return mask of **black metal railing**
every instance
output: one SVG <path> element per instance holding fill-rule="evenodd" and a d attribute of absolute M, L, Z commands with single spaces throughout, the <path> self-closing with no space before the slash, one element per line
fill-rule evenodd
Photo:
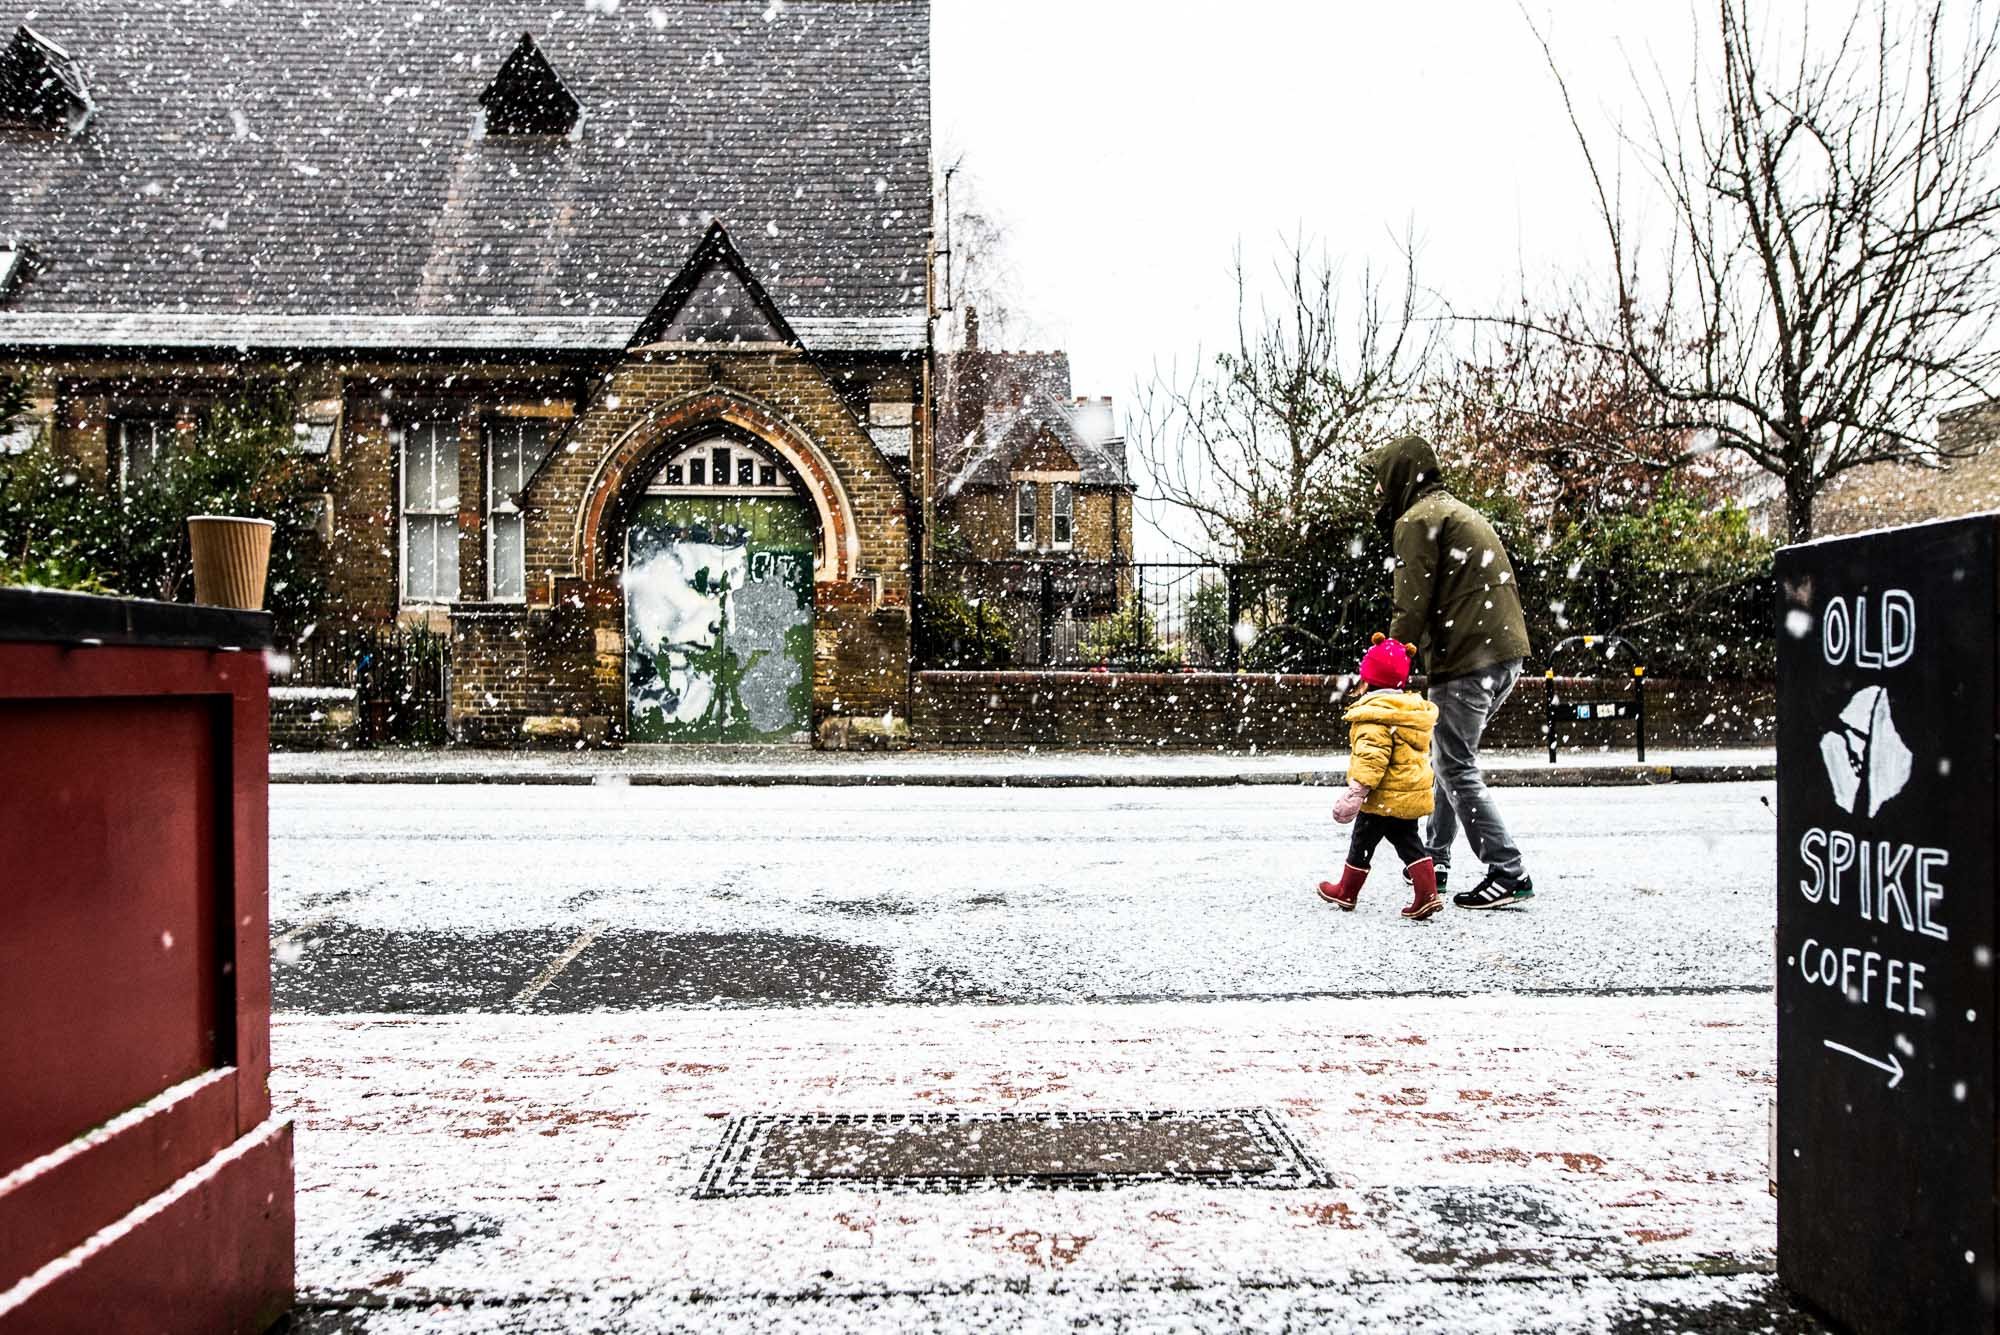
<path fill-rule="evenodd" d="M 1166 561 L 1002 560 L 938 560 L 925 564 L 915 630 L 917 664 L 926 668 L 1020 668 L 1140 671 L 1331 671 L 1367 640 L 1360 606 L 1353 607 L 1353 634 L 1346 634 L 1339 604 L 1364 596 L 1337 572 L 1271 563 Z"/>
<path fill-rule="evenodd" d="M 1379 566 L 1358 558 L 1341 563 L 1146 561 L 1026 559 L 936 559 L 923 565 L 913 634 L 918 667 L 1350 673 L 1375 632 L 1388 629 L 1391 579 Z M 1538 663 L 1581 624 L 1647 640 L 1649 674 L 1708 679 L 1763 679 L 1770 674 L 1775 642 L 1775 588 L 1767 571 L 1735 576 L 1712 570 L 1598 570 L 1534 557 L 1513 564 Z"/>
<path fill-rule="evenodd" d="M 350 688 L 356 692 L 355 745 L 436 744 L 446 741 L 449 661 L 449 636 L 421 626 L 366 625 L 343 627 L 317 627 L 288 650 L 291 666 L 285 685 Z"/>

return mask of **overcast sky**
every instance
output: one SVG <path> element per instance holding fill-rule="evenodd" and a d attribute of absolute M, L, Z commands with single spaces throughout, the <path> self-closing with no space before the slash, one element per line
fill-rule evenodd
<path fill-rule="evenodd" d="M 1012 254 L 1041 344 L 1070 350 L 1078 393 L 1113 394 L 1123 407 L 1152 366 L 1230 337 L 1235 312 L 1229 260 L 1240 238 L 1254 274 L 1267 274 L 1279 237 L 1302 229 L 1344 255 L 1396 264 L 1397 239 L 1409 228 L 1417 239 L 1421 280 L 1461 306 L 1489 305 L 1518 290 L 1516 275 L 1601 262 L 1602 248 L 1576 146 L 1527 18 L 1507 0 L 1419 0 L 1391 5 L 1238 0 L 1226 5 L 1181 6 L 1084 0 L 936 0 L 934 11 L 934 129 L 940 155 L 959 152 L 983 199 L 1010 224 Z M 1685 70 L 1693 52 L 1691 10 L 1675 3 L 1607 4 L 1600 0 L 1529 0 L 1530 11 L 1552 40 L 1586 112 L 1604 128 L 1634 103 L 1629 65 Z"/>

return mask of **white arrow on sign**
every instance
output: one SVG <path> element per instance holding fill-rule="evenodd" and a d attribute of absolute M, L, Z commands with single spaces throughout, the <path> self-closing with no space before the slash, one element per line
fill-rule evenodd
<path fill-rule="evenodd" d="M 1888 1054 L 1888 1060 L 1885 1062 L 1828 1039 L 1823 1041 L 1826 1047 L 1854 1058 L 1864 1063 L 1891 1074 L 1886 1086 L 1891 1089 L 1897 1087 L 1904 1074 L 1902 1066 L 1893 1051 Z"/>

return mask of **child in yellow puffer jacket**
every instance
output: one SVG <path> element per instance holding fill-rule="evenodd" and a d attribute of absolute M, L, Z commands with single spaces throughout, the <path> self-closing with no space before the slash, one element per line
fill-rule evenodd
<path fill-rule="evenodd" d="M 1406 689 L 1410 672 L 1409 649 L 1377 633 L 1358 670 L 1366 691 L 1343 715 L 1350 724 L 1349 784 L 1334 806 L 1334 820 L 1355 825 L 1341 881 L 1320 883 L 1319 896 L 1347 911 L 1354 910 L 1377 844 L 1386 838 L 1405 864 L 1405 875 L 1413 887 L 1413 901 L 1401 910 L 1402 917 L 1422 921 L 1441 909 L 1433 860 L 1421 837 L 1417 821 L 1432 812 L 1434 779 L 1430 759 L 1432 733 L 1439 713 L 1435 705 Z"/>

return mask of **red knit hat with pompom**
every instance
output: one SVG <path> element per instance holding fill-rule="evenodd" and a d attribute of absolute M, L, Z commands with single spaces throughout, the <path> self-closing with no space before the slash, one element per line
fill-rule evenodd
<path fill-rule="evenodd" d="M 1371 647 L 1362 658 L 1359 667 L 1359 677 L 1368 685 L 1379 688 L 1401 688 L 1406 685 L 1411 671 L 1410 652 L 1404 644 L 1388 638 L 1381 633 L 1375 633 Z"/>

